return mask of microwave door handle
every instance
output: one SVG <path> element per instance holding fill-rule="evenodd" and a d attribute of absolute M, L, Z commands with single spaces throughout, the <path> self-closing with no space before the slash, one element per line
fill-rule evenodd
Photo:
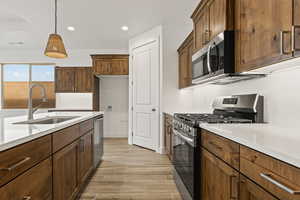
<path fill-rule="evenodd" d="M 209 73 L 212 73 L 210 59 L 211 49 L 213 45 L 213 43 L 209 45 L 207 55 L 207 65 Z"/>

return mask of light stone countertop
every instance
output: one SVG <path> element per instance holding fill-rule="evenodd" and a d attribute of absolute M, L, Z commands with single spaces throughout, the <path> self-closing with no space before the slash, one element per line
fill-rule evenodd
<path fill-rule="evenodd" d="M 250 148 L 265 154 L 282 161 L 294 166 L 300 168 L 300 131 L 294 128 L 284 127 L 277 127 L 270 124 L 213 124 L 203 123 L 199 125 L 202 128 L 218 135 L 236 142 Z"/>
<path fill-rule="evenodd" d="M 50 116 L 74 116 L 78 117 L 61 123 L 55 124 L 48 124 L 44 125 L 38 124 L 33 124 L 29 125 L 27 124 L 17 125 L 12 123 L 14 123 L 28 120 L 27 119 L 27 116 L 9 117 L 4 117 L 0 118 L 0 152 L 16 146 L 30 141 L 37 138 L 50 134 L 54 132 L 76 124 L 81 122 L 104 114 L 104 112 L 54 112 L 50 113 L 43 113 L 34 115 L 34 119 L 37 119 Z"/>

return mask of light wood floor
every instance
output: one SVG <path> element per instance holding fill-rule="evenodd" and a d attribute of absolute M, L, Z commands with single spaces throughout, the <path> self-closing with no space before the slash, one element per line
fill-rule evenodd
<path fill-rule="evenodd" d="M 158 154 L 152 151 L 137 147 L 128 145 L 127 139 L 105 139 L 104 149 L 105 153 L 102 163 L 91 180 L 81 197 L 81 200 L 181 200 L 180 196 L 176 188 L 171 172 L 172 168 L 167 156 Z"/>

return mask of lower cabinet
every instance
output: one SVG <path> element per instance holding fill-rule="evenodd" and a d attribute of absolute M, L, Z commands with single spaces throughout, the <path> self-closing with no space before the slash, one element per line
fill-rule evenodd
<path fill-rule="evenodd" d="M 240 175 L 240 200 L 279 200 L 264 190 L 259 186 L 244 176 L 242 175 Z"/>
<path fill-rule="evenodd" d="M 93 160 L 92 156 L 93 146 L 92 140 L 93 136 L 93 131 L 90 131 L 71 144 L 65 147 L 53 155 L 53 164 L 54 200 L 69 200 L 74 199 L 77 195 L 80 188 L 82 184 L 90 173 L 93 168 Z"/>
<path fill-rule="evenodd" d="M 67 146 L 53 155 L 53 186 L 54 184 L 53 192 L 54 196 L 53 199 L 56 200 L 65 200 L 74 199 L 79 188 L 78 165 L 79 161 L 78 156 L 79 147 L 79 143 L 80 142 L 76 141 L 71 144 Z"/>
<path fill-rule="evenodd" d="M 52 165 L 51 158 L 47 159 L 36 166 L 27 171 L 0 189 L 0 199 L 7 200 L 32 200 L 36 199 L 47 200 L 52 200 Z"/>
<path fill-rule="evenodd" d="M 55 132 L 50 135 L 37 139 L 10 149 L 6 151 L 0 152 L 0 200 L 76 200 L 79 196 L 79 192 L 83 190 L 88 177 L 94 169 L 93 164 L 93 125 L 94 119 L 91 119 Z"/>
<path fill-rule="evenodd" d="M 172 161 L 173 152 L 172 137 L 173 132 L 172 129 L 173 129 L 172 122 L 172 116 L 165 113 L 164 116 L 164 129 L 165 141 L 166 153 L 170 160 Z"/>
<path fill-rule="evenodd" d="M 300 200 L 299 192 L 300 190 L 300 169 L 279 160 L 230 140 L 209 132 L 207 131 L 202 131 L 201 144 L 201 185 L 199 189 L 201 188 L 201 200 Z M 234 158 L 235 162 L 227 162 Z"/>
<path fill-rule="evenodd" d="M 79 143 L 79 174 L 80 182 L 84 182 L 84 181 L 87 177 L 93 168 L 93 160 L 92 156 L 93 154 L 92 150 L 93 140 L 92 142 L 93 136 L 93 132 L 90 132 L 80 138 Z"/>
<path fill-rule="evenodd" d="M 202 148 L 201 174 L 201 194 L 202 200 L 238 200 L 239 196 L 239 172 L 234 169 L 218 158 L 206 150 Z"/>

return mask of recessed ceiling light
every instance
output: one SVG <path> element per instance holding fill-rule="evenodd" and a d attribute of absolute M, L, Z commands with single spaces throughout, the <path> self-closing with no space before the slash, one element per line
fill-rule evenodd
<path fill-rule="evenodd" d="M 24 44 L 24 42 L 9 42 L 8 44 L 10 45 L 19 46 Z"/>
<path fill-rule="evenodd" d="M 124 31 L 128 31 L 129 30 L 128 26 L 123 26 L 120 28 Z"/>
<path fill-rule="evenodd" d="M 66 28 L 70 31 L 75 31 L 75 28 L 73 26 L 69 26 Z"/>

